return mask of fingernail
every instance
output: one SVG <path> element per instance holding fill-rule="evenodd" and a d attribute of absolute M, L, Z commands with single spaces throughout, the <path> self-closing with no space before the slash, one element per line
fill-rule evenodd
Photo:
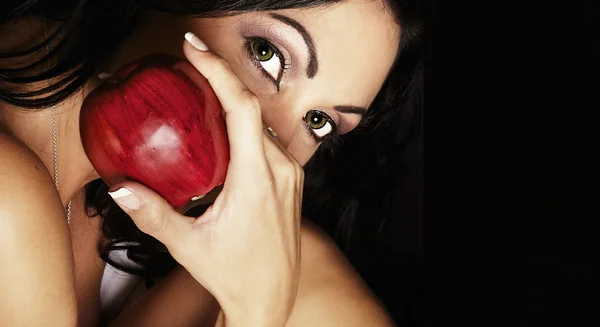
<path fill-rule="evenodd" d="M 113 192 L 108 192 L 109 195 L 121 206 L 127 209 L 132 210 L 138 210 L 141 205 L 141 200 L 136 196 L 127 188 L 121 188 Z"/>
<path fill-rule="evenodd" d="M 207 51 L 209 50 L 205 43 L 199 38 L 194 34 L 188 31 L 185 35 L 185 39 L 193 46 L 197 49 L 201 51 Z"/>
<path fill-rule="evenodd" d="M 277 133 L 273 131 L 274 130 L 270 127 L 265 128 L 264 130 L 270 137 L 275 138 L 277 139 L 278 137 Z"/>

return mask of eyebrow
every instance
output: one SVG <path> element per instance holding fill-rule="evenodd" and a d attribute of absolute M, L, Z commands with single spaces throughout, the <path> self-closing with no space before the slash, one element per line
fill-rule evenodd
<path fill-rule="evenodd" d="M 334 110 L 341 113 L 345 113 L 356 114 L 362 116 L 366 114 L 367 109 L 362 107 L 350 106 L 334 106 Z"/>
<path fill-rule="evenodd" d="M 308 65 L 306 69 L 306 74 L 309 79 L 311 79 L 315 76 L 318 71 L 318 61 L 315 48 L 314 43 L 312 38 L 306 29 L 297 21 L 287 16 L 281 15 L 282 14 L 271 13 L 271 17 L 284 23 L 288 25 L 297 30 L 297 31 L 302 37 L 308 49 L 309 55 L 309 60 Z"/>

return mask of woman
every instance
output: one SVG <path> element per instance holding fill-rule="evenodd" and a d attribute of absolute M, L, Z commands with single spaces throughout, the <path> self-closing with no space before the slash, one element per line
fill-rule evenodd
<path fill-rule="evenodd" d="M 14 2 L 2 23 L 2 48 L 0 122 L 0 195 L 1 247 L 0 266 L 7 267 L 0 277 L 0 325 L 22 325 L 93 326 L 101 324 L 101 286 L 107 275 L 102 258 L 122 270 L 160 279 L 138 298 L 132 293 L 115 319 L 105 314 L 109 326 L 192 326 L 217 324 L 231 326 L 343 326 L 392 325 L 388 315 L 329 239 L 302 216 L 312 212 L 313 220 L 344 208 L 335 204 L 345 201 L 323 185 L 346 186 L 335 177 L 353 162 L 331 166 L 338 160 L 378 148 L 392 132 L 401 113 L 409 112 L 418 79 L 418 58 L 411 53 L 418 29 L 410 14 L 410 7 L 402 1 L 300 1 L 110 1 Z M 79 109 L 85 95 L 101 82 L 97 74 L 112 71 L 141 56 L 159 52 L 185 57 L 209 80 L 224 108 L 232 157 L 223 189 L 206 198 L 208 209 L 198 220 L 178 214 L 152 191 L 132 181 L 112 186 L 110 194 L 122 209 L 105 200 L 106 187 L 97 187 L 98 176 L 83 152 L 79 138 Z M 316 174 L 307 175 L 305 209 L 302 213 L 304 177 L 302 166 L 308 163 Z M 104 220 L 85 218 L 86 205 L 98 211 Z M 126 247 L 130 261 L 123 263 L 111 256 Z M 369 144 L 370 150 L 350 147 Z M 362 126 L 364 136 L 352 131 Z M 341 139 L 345 150 L 336 152 Z M 322 221 L 326 230 L 333 223 Z"/>

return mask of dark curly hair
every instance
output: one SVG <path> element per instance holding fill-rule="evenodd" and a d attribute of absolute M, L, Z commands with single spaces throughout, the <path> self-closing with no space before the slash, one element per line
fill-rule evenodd
<path fill-rule="evenodd" d="M 401 156 L 402 151 L 415 132 L 421 118 L 421 108 L 423 83 L 421 25 L 419 18 L 418 1 L 396 0 L 383 0 L 402 28 L 397 58 L 383 86 L 360 125 L 350 133 L 324 142 L 305 166 L 305 187 L 303 201 L 303 215 L 316 223 L 334 238 L 340 247 L 348 254 L 357 240 L 367 240 L 377 233 L 390 211 L 392 192 L 406 173 Z M 31 15 L 41 15 L 58 23 L 59 27 L 42 42 L 30 48 L 0 52 L 0 101 L 30 109 L 43 109 L 64 100 L 79 89 L 111 54 L 135 26 L 139 10 L 143 6 L 166 12 L 200 17 L 233 15 L 241 12 L 271 10 L 313 6 L 325 6 L 341 1 L 337 0 L 209 0 L 202 1 L 167 0 L 4 0 L 2 6 L 8 6 L 0 11 L 0 28 L 5 27 L 13 20 Z M 100 250 L 104 260 L 124 271 L 144 276 L 150 285 L 154 278 L 163 276 L 174 267 L 175 262 L 164 246 L 152 237 L 141 232 L 127 215 L 121 210 L 107 193 L 108 187 L 101 179 L 86 185 L 86 199 L 89 217 L 100 215 L 103 219 L 103 233 L 111 241 Z M 121 265 L 111 259 L 110 252 L 126 249 L 128 257 L 142 267 L 136 268 Z M 36 89 L 30 84 L 51 79 L 56 82 Z M 39 69 L 47 66 L 51 56 L 55 63 L 48 69 Z M 200 214 L 205 208 L 195 208 L 194 214 Z"/>

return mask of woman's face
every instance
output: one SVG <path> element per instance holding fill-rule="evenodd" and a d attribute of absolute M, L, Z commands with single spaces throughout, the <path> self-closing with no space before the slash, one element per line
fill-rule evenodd
<path fill-rule="evenodd" d="M 211 50 L 226 59 L 243 83 L 258 96 L 262 109 L 263 122 L 277 132 L 281 141 L 303 166 L 315 152 L 321 141 L 338 133 L 343 135 L 356 127 L 383 84 L 396 55 L 401 30 L 381 1 L 350 0 L 328 7 L 293 9 L 270 12 L 253 12 L 222 18 L 199 18 L 191 19 L 187 28 L 201 38 Z"/>

